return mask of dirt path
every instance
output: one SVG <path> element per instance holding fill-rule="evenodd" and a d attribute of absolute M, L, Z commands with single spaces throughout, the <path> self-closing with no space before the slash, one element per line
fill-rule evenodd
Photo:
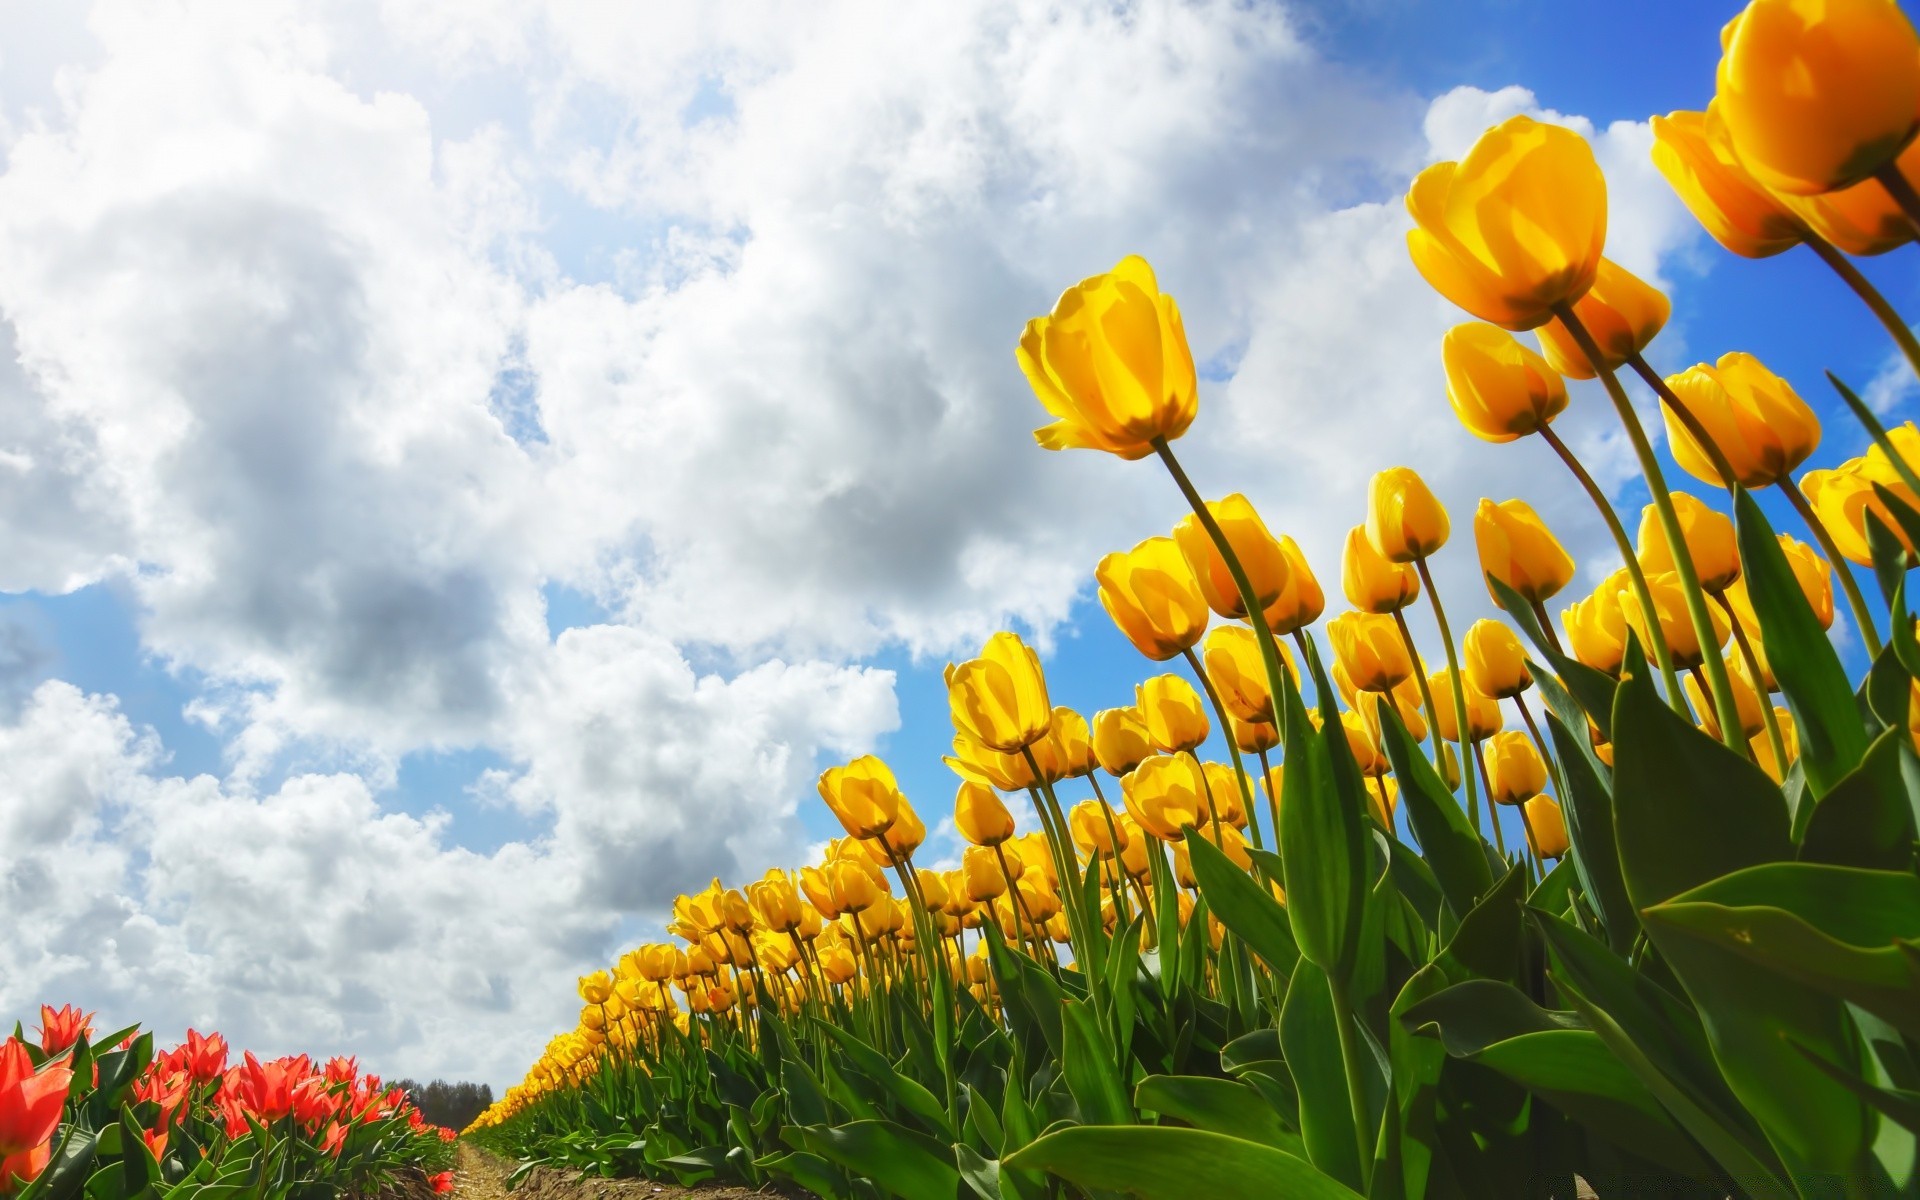
<path fill-rule="evenodd" d="M 772 1191 L 760 1192 L 737 1186 L 682 1187 L 674 1184 L 635 1179 L 607 1179 L 542 1167 L 532 1171 L 512 1194 L 513 1200 L 760 1200 L 780 1194 Z M 509 1200 L 505 1182 L 515 1165 L 462 1141 L 457 1148 L 455 1200 Z"/>

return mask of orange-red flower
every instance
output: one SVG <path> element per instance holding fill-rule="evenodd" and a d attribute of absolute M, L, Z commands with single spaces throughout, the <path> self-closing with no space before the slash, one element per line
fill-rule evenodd
<path fill-rule="evenodd" d="M 80 1038 L 92 1032 L 93 1013 L 84 1013 L 75 1005 L 65 1005 L 56 1010 L 44 1003 L 41 1007 L 41 1048 L 49 1055 L 58 1054 L 75 1044 Z"/>
<path fill-rule="evenodd" d="M 49 1065 L 37 1071 L 25 1044 L 13 1037 L 0 1046 L 0 1193 L 11 1193 L 17 1184 L 33 1181 L 47 1165 L 72 1077 L 72 1069 L 64 1065 Z"/>

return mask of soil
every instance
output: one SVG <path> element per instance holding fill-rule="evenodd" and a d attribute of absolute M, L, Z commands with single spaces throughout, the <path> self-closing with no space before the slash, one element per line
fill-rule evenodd
<path fill-rule="evenodd" d="M 760 1200 L 799 1194 L 768 1189 L 759 1191 L 735 1185 L 683 1187 L 675 1184 L 638 1179 L 610 1179 L 539 1166 L 529 1173 L 511 1195 L 513 1200 Z M 464 1142 L 458 1144 L 454 1200 L 509 1200 L 505 1182 L 515 1165 Z"/>

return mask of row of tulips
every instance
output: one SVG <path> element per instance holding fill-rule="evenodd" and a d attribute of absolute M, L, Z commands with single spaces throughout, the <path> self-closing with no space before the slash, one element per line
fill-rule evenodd
<path fill-rule="evenodd" d="M 1197 379 L 1177 306 L 1137 257 L 1071 288 L 1021 335 L 1017 360 L 1052 421 L 1038 443 L 1160 461 L 1193 509 L 1175 530 L 1097 564 L 1100 601 L 1147 660 L 1182 663 L 1090 721 L 1052 703 L 1038 656 L 1009 632 L 947 671 L 963 858 L 951 871 L 916 864 L 927 829 L 883 762 L 870 756 L 824 772 L 818 790 L 846 831 L 818 864 L 678 899 L 670 933 L 580 982 L 581 1018 L 470 1131 L 481 1143 L 528 1158 L 662 1178 L 788 1182 L 829 1197 L 1561 1197 L 1585 1180 L 1604 1197 L 1920 1195 L 1920 874 L 1915 874 L 1920 646 L 1903 590 L 1920 541 L 1920 430 L 1887 431 L 1842 387 L 1874 445 L 1862 459 L 1794 477 L 1821 439 L 1819 419 L 1786 382 L 1744 352 L 1663 379 L 1643 356 L 1668 316 L 1667 298 L 1606 258 L 1607 188 L 1589 147 L 1576 133 L 1516 116 L 1412 183 L 1410 253 L 1426 281 L 1477 319 L 1446 336 L 1441 359 L 1453 411 L 1479 438 L 1546 441 L 1611 530 L 1621 567 L 1550 619 L 1576 564 L 1527 504 L 1482 500 L 1472 520 L 1479 566 L 1505 618 L 1453 631 L 1430 565 L 1451 543 L 1450 516 L 1411 469 L 1381 471 L 1345 547 L 1339 583 L 1352 610 L 1322 622 L 1325 593 L 1294 541 L 1271 534 L 1245 496 L 1205 501 L 1171 449 L 1198 415 Z M 1726 29 L 1714 105 L 1656 121 L 1656 162 L 1716 239 L 1749 258 L 1806 243 L 1831 263 L 1920 367 L 1909 330 L 1847 258 L 1915 241 L 1920 208 L 1906 164 L 1920 126 L 1920 39 L 1891 0 L 1755 0 Z M 1651 499 L 1635 537 L 1554 427 L 1571 379 L 1597 379 L 1640 463 Z M 1673 491 L 1622 379 L 1634 375 L 1662 408 L 1676 464 L 1726 501 Z M 1829 637 L 1838 580 L 1868 664 L 1856 687 Z M 1812 543 L 1775 531 L 1753 493 L 1778 487 Z M 1040 826 L 1022 833 L 1001 795 L 1028 796 Z M 1195 757 L 1217 730 L 1228 762 Z M 1414 623 L 1445 653 L 1423 663 Z"/>
<path fill-rule="evenodd" d="M 153 1036 L 133 1027 L 95 1038 L 91 1015 L 71 1006 L 43 1007 L 37 1042 L 18 1027 L 0 1046 L 0 1195 L 22 1200 L 161 1200 L 316 1200 L 396 1188 L 435 1193 L 450 1191 L 453 1131 L 428 1124 L 406 1097 L 344 1057 L 317 1064 L 304 1055 L 261 1062 L 250 1052 L 234 1064 L 224 1037 L 189 1031 L 184 1044 L 156 1052 Z"/>

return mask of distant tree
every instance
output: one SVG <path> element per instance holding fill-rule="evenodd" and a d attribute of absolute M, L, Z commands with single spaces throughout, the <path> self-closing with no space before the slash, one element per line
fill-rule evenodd
<path fill-rule="evenodd" d="M 410 1079 L 401 1079 L 392 1084 L 403 1090 L 427 1121 L 458 1130 L 462 1129 L 483 1111 L 492 1105 L 494 1099 L 490 1085 L 467 1082 L 450 1082 L 438 1079 L 422 1084 Z"/>

